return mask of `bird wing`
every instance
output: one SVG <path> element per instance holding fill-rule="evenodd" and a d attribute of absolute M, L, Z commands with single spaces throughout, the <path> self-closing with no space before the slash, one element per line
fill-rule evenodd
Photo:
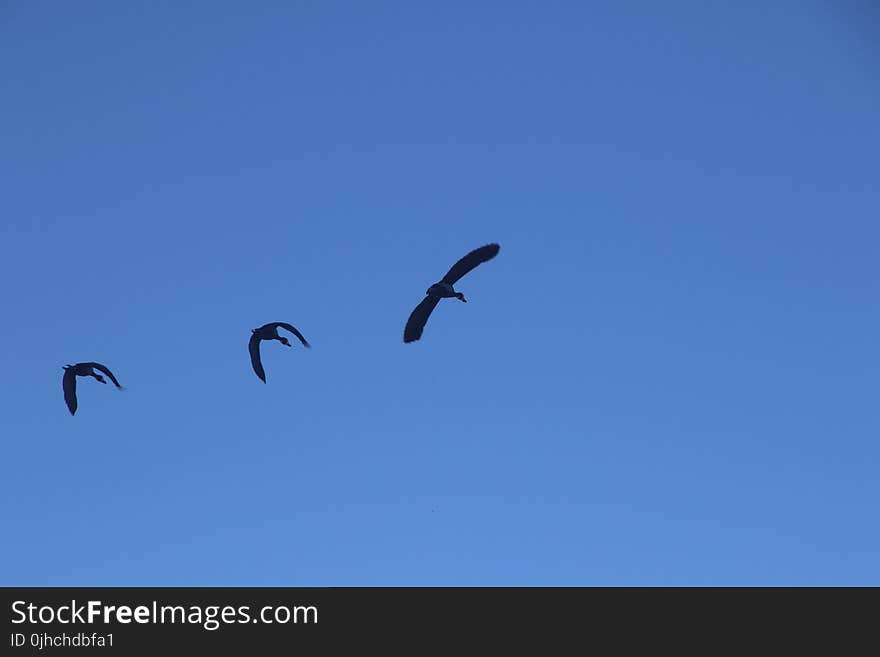
<path fill-rule="evenodd" d="M 73 372 L 72 368 L 69 368 L 64 371 L 62 386 L 63 385 L 64 398 L 71 415 L 74 415 L 77 409 L 78 404 L 76 394 L 76 376 Z"/>
<path fill-rule="evenodd" d="M 443 278 L 441 282 L 453 285 L 465 275 L 480 264 L 494 258 L 498 253 L 501 247 L 497 244 L 491 243 L 475 249 L 463 257 L 456 263 L 454 264 Z"/>
<path fill-rule="evenodd" d="M 432 295 L 428 295 L 416 306 L 409 317 L 404 330 L 404 342 L 409 343 L 418 340 L 421 336 L 425 325 L 430 315 L 438 303 L 441 298 Z"/>
<path fill-rule="evenodd" d="M 265 383 L 266 379 L 264 369 L 261 363 L 260 350 L 260 339 L 256 333 L 252 333 L 248 345 L 252 366 L 258 377 Z"/>
<path fill-rule="evenodd" d="M 307 348 L 311 346 L 308 342 L 298 330 L 290 324 L 282 322 L 278 322 L 274 324 L 279 327 L 283 328 L 295 335 L 301 342 Z"/>
<path fill-rule="evenodd" d="M 107 375 L 112 381 L 117 388 L 121 389 L 123 388 L 119 383 L 111 371 L 105 366 L 99 363 L 93 362 L 85 363 L 85 364 L 99 370 L 103 373 Z"/>

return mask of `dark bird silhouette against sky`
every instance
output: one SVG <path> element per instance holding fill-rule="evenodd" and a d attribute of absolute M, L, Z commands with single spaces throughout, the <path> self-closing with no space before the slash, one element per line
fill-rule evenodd
<path fill-rule="evenodd" d="M 260 349 L 260 342 L 263 340 L 277 340 L 288 347 L 292 346 L 290 342 L 286 337 L 278 335 L 278 327 L 283 328 L 292 333 L 299 339 L 303 346 L 309 348 L 310 344 L 297 329 L 288 323 L 282 322 L 273 322 L 256 329 L 252 329 L 252 334 L 250 338 L 248 347 L 253 368 L 258 377 L 266 384 L 266 377 L 264 369 L 261 362 Z"/>
<path fill-rule="evenodd" d="M 442 298 L 456 298 L 463 302 L 467 302 L 464 295 L 453 288 L 454 284 L 465 275 L 480 264 L 492 259 L 498 254 L 500 248 L 499 244 L 491 243 L 473 250 L 455 263 L 440 281 L 430 286 L 426 292 L 426 296 L 415 308 L 409 317 L 404 330 L 404 343 L 410 343 L 420 339 L 425 325 L 432 312 Z"/>
<path fill-rule="evenodd" d="M 96 369 L 107 375 L 118 389 L 122 390 L 123 388 L 109 369 L 105 366 L 99 363 L 93 362 L 85 362 L 72 365 L 67 365 L 63 367 L 64 373 L 62 382 L 65 401 L 71 414 L 74 415 L 78 406 L 76 390 L 76 377 L 79 376 L 85 377 L 90 376 L 102 383 L 106 384 L 105 379 L 94 371 Z"/>

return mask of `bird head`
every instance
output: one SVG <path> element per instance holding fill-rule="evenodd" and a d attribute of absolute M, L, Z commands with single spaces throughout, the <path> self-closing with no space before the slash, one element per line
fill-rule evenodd
<path fill-rule="evenodd" d="M 283 344 L 286 346 L 290 347 L 292 345 L 291 344 L 287 338 L 282 336 L 278 338 L 281 342 Z"/>
<path fill-rule="evenodd" d="M 462 292 L 456 292 L 455 295 L 459 300 L 466 303 L 467 301 Z"/>
<path fill-rule="evenodd" d="M 68 364 L 68 365 L 63 366 L 63 370 L 66 370 L 71 368 L 72 366 Z"/>

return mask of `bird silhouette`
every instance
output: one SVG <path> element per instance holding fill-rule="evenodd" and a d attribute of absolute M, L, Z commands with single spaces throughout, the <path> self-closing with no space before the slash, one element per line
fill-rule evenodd
<path fill-rule="evenodd" d="M 441 280 L 431 285 L 426 292 L 426 297 L 417 305 L 408 318 L 404 331 L 404 342 L 409 343 L 419 340 L 421 336 L 425 325 L 432 312 L 442 298 L 456 298 L 463 302 L 467 302 L 463 294 L 454 289 L 454 284 L 465 275 L 479 265 L 495 257 L 500 250 L 500 246 L 494 242 L 477 248 L 470 252 L 455 263 Z"/>
<path fill-rule="evenodd" d="M 64 398 L 71 415 L 75 415 L 78 405 L 76 390 L 76 377 L 79 376 L 85 377 L 90 376 L 102 383 L 106 384 L 105 379 L 93 370 L 97 369 L 107 375 L 118 389 L 123 390 L 123 388 L 109 369 L 105 366 L 99 363 L 93 362 L 84 362 L 73 365 L 65 365 L 62 386 L 63 386 Z"/>
<path fill-rule="evenodd" d="M 292 346 L 290 342 L 286 337 L 278 335 L 278 328 L 281 327 L 294 334 L 301 342 L 305 347 L 309 348 L 310 344 L 297 329 L 288 323 L 282 322 L 273 322 L 252 330 L 248 345 L 252 366 L 258 377 L 266 384 L 266 375 L 261 362 L 260 349 L 260 342 L 263 340 L 277 340 L 288 347 Z"/>

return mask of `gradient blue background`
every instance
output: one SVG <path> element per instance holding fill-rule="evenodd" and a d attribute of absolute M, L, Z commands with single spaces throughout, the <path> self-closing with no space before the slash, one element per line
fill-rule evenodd
<path fill-rule="evenodd" d="M 0 6 L 0 173 L 3 378 L 0 564 L 4 585 L 880 585 L 880 304 L 880 57 L 878 11 L 866 2 L 535 2 L 8 2 Z M 426 289 L 468 250 L 495 240 L 502 252 L 459 283 L 470 303 L 442 302 L 418 344 L 402 344 L 403 323 Z M 246 348 L 250 329 L 270 321 L 290 321 L 314 344 L 311 350 L 264 344 L 267 386 L 252 373 Z M 80 411 L 71 418 L 62 400 L 61 365 L 90 359 L 108 364 L 128 390 L 80 380 Z"/>

